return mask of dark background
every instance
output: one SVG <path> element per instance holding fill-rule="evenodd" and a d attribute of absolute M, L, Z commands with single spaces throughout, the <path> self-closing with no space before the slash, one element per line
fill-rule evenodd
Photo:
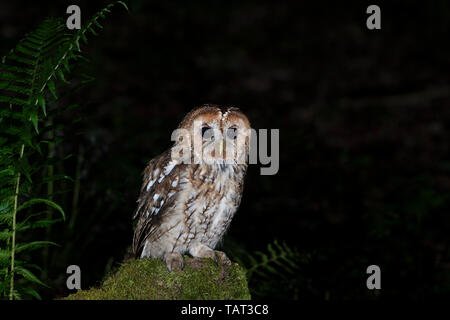
<path fill-rule="evenodd" d="M 141 172 L 150 159 L 170 147 L 170 134 L 189 110 L 203 103 L 230 104 L 240 107 L 250 120 L 253 128 L 280 128 L 280 170 L 275 176 L 260 176 L 259 165 L 250 165 L 241 207 L 234 219 L 224 244 L 225 252 L 266 250 L 266 245 L 278 239 L 308 258 L 299 260 L 299 267 L 295 274 L 251 281 L 254 298 L 295 299 L 418 299 L 450 295 L 449 207 L 450 69 L 450 4 L 446 1 L 410 1 L 381 4 L 382 30 L 366 29 L 366 7 L 373 3 L 308 1 L 262 4 L 233 1 L 206 3 L 129 0 L 130 13 L 118 7 L 107 19 L 99 37 L 91 37 L 85 55 L 90 61 L 86 72 L 97 79 L 69 99 L 68 103 L 79 103 L 79 108 L 58 120 L 68 125 L 62 133 L 64 153 L 74 155 L 63 163 L 65 172 L 79 182 L 79 197 L 74 197 L 75 183 L 66 182 L 64 194 L 58 196 L 70 220 L 52 227 L 51 239 L 62 245 L 43 256 L 33 257 L 44 265 L 43 278 L 53 287 L 43 293 L 46 299 L 68 295 L 65 283 L 67 266 L 74 263 L 81 267 L 83 289 L 95 285 L 122 260 L 131 242 L 133 230 L 132 217 L 141 181 Z M 27 32 L 48 16 L 66 17 L 65 10 L 68 4 L 80 4 L 82 12 L 82 22 L 105 5 L 106 1 L 36 2 L 15 0 L 0 2 L 0 55 L 4 55 Z M 366 288 L 366 267 L 373 263 L 381 267 L 382 291 L 374 292 Z"/>

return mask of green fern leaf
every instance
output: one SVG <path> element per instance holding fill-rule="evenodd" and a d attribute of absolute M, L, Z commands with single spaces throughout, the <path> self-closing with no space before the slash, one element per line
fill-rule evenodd
<path fill-rule="evenodd" d="M 0 240 L 5 240 L 9 239 L 12 235 L 12 232 L 10 231 L 1 231 L 0 234 Z"/>
<path fill-rule="evenodd" d="M 48 285 L 47 285 L 37 278 L 32 272 L 25 268 L 21 266 L 16 266 L 15 271 L 17 273 L 23 276 L 23 277 L 31 282 L 39 284 L 43 286 L 48 287 Z"/>
<path fill-rule="evenodd" d="M 38 102 L 41 107 L 41 108 L 43 112 L 44 116 L 47 116 L 46 108 L 46 104 L 45 99 L 42 95 L 39 95 L 38 98 Z"/>
<path fill-rule="evenodd" d="M 62 216 L 65 221 L 65 214 L 63 210 L 59 205 L 54 202 L 50 200 L 40 198 L 36 198 L 27 201 L 17 208 L 17 210 L 18 212 L 26 208 L 36 204 L 41 204 L 39 203 L 45 204 L 57 210 Z"/>
<path fill-rule="evenodd" d="M 18 243 L 16 247 L 16 252 L 18 253 L 23 251 L 34 250 L 50 245 L 60 246 L 55 243 L 50 241 L 34 241 L 32 242 L 26 243 L 20 244 L 22 243 Z"/>
<path fill-rule="evenodd" d="M 0 249 L 0 266 L 8 266 L 11 258 L 11 252 L 7 250 Z"/>
<path fill-rule="evenodd" d="M 28 288 L 25 288 L 21 287 L 20 290 L 21 291 L 24 293 L 34 297 L 38 300 L 42 300 L 41 296 L 39 294 L 36 290 Z"/>

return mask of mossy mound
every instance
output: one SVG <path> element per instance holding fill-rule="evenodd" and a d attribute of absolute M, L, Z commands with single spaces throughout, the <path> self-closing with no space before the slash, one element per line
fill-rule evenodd
<path fill-rule="evenodd" d="M 185 270 L 169 272 L 163 262 L 157 259 L 146 259 L 130 260 L 122 264 L 117 272 L 108 277 L 100 287 L 87 290 L 81 290 L 63 299 L 69 300 L 167 300 L 190 300 L 215 299 L 219 300 L 234 299 L 251 299 L 244 270 L 238 264 L 234 263 L 230 266 L 218 265 L 210 259 L 192 258 L 185 256 Z"/>

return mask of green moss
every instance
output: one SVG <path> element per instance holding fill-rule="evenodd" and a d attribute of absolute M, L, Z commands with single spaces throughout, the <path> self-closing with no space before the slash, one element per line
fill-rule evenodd
<path fill-rule="evenodd" d="M 122 264 L 118 270 L 108 278 L 104 282 L 100 287 L 87 290 L 81 290 L 65 298 L 69 300 L 146 300 L 169 299 L 184 300 L 193 299 L 197 300 L 208 299 L 251 299 L 244 270 L 238 264 L 234 263 L 230 266 L 217 265 L 210 259 L 202 259 L 185 257 L 185 270 L 169 272 L 163 262 L 157 259 L 146 259 L 130 260 Z"/>

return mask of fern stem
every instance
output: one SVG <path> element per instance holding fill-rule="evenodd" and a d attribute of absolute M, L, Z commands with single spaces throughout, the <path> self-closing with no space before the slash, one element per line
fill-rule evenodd
<path fill-rule="evenodd" d="M 11 252 L 11 268 L 10 273 L 11 271 L 10 288 L 10 294 L 9 299 L 13 301 L 14 283 L 15 261 L 15 253 L 16 223 L 16 219 L 18 203 L 18 198 L 20 182 L 20 172 L 18 172 L 17 175 L 15 188 L 14 201 L 13 215 L 12 220 L 12 229 Z M 19 160 L 22 159 L 24 152 L 24 144 L 22 144 L 20 154 Z"/>

